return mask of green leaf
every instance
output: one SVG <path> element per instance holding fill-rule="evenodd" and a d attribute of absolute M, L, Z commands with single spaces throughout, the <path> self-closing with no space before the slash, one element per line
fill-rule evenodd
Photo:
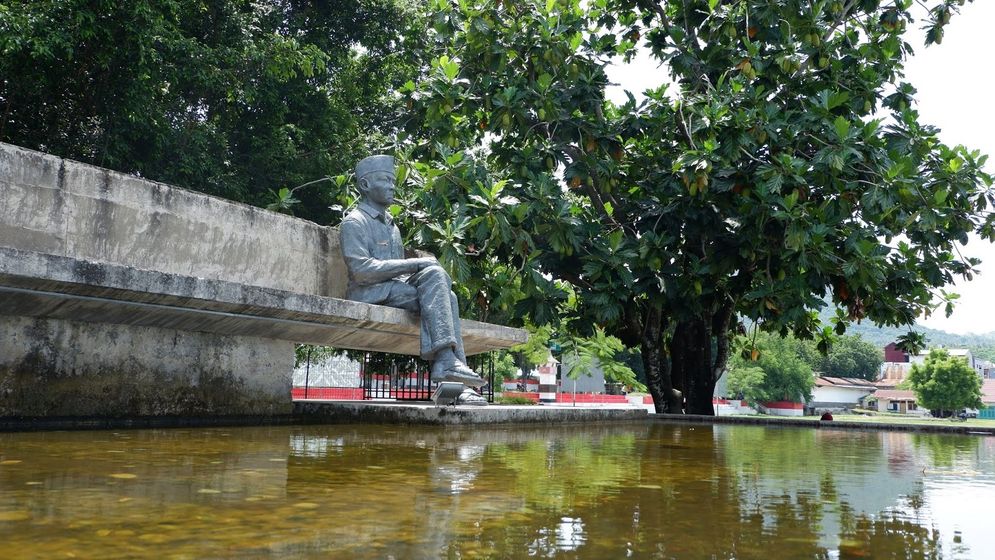
<path fill-rule="evenodd" d="M 459 72 L 459 67 L 457 63 L 452 61 L 448 56 L 444 55 L 437 58 L 437 64 L 449 81 L 453 81 Z"/>
<path fill-rule="evenodd" d="M 786 209 L 790 211 L 794 207 L 797 202 L 798 198 L 798 190 L 794 190 L 783 198 L 783 203 Z"/>
<path fill-rule="evenodd" d="M 541 73 L 537 79 L 537 84 L 541 91 L 547 91 L 552 82 L 553 78 L 550 74 L 546 73 Z"/>
<path fill-rule="evenodd" d="M 583 41 L 583 36 L 579 33 L 575 33 L 570 36 L 569 45 L 572 51 L 576 51 L 579 48 Z"/>
<path fill-rule="evenodd" d="M 826 105 L 829 110 L 831 110 L 842 105 L 848 101 L 850 96 L 848 92 L 844 91 L 842 92 L 836 92 L 831 94 L 828 98 Z"/>
<path fill-rule="evenodd" d="M 708 0 L 709 13 L 710 12 L 714 12 L 715 7 L 719 4 L 719 0 Z"/>
<path fill-rule="evenodd" d="M 617 250 L 623 238 L 623 231 L 616 229 L 609 234 L 609 245 L 613 251 Z"/>
<path fill-rule="evenodd" d="M 934 200 L 937 205 L 942 205 L 946 200 L 948 196 L 948 191 L 941 188 L 934 193 Z"/>
<path fill-rule="evenodd" d="M 834 128 L 837 134 L 841 140 L 846 138 L 848 134 L 850 127 L 850 122 L 841 116 L 838 116 L 833 123 Z"/>

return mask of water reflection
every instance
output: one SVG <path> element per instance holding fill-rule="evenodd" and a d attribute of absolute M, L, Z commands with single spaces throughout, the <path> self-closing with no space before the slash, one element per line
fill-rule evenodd
<path fill-rule="evenodd" d="M 479 557 L 602 558 L 625 556 L 659 558 L 976 558 L 995 544 L 981 508 L 995 499 L 995 448 L 991 439 L 893 433 L 722 426 L 684 426 L 655 423 L 606 426 L 525 427 L 454 429 L 383 426 L 324 426 L 226 430 L 0 434 L 0 558 L 66 557 L 263 558 L 388 558 Z"/>

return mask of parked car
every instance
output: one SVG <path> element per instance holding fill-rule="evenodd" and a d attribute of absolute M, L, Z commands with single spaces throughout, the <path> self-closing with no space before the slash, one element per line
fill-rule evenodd
<path fill-rule="evenodd" d="M 958 416 L 965 419 L 970 418 L 977 418 L 979 413 L 978 409 L 962 409 L 958 414 Z"/>

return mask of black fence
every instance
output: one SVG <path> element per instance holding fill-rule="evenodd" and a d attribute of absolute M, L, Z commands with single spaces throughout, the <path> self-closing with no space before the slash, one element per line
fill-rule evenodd
<path fill-rule="evenodd" d="M 430 379 L 430 363 L 414 357 L 379 353 L 366 353 L 362 359 L 360 373 L 364 399 L 390 399 L 404 401 L 429 401 L 435 388 Z M 479 390 L 489 403 L 494 401 L 494 361 L 490 353 L 468 357 L 469 365 L 488 382 Z"/>

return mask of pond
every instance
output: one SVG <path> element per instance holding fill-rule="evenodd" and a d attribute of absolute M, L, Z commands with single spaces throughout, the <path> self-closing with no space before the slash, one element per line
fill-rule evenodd
<path fill-rule="evenodd" d="M 452 428 L 356 425 L 218 429 L 19 433 L 0 434 L 0 558 L 510 558 L 929 558 L 995 558 L 995 533 L 989 514 L 995 502 L 995 438 L 775 427 L 676 424 L 652 422 L 596 426 Z"/>

